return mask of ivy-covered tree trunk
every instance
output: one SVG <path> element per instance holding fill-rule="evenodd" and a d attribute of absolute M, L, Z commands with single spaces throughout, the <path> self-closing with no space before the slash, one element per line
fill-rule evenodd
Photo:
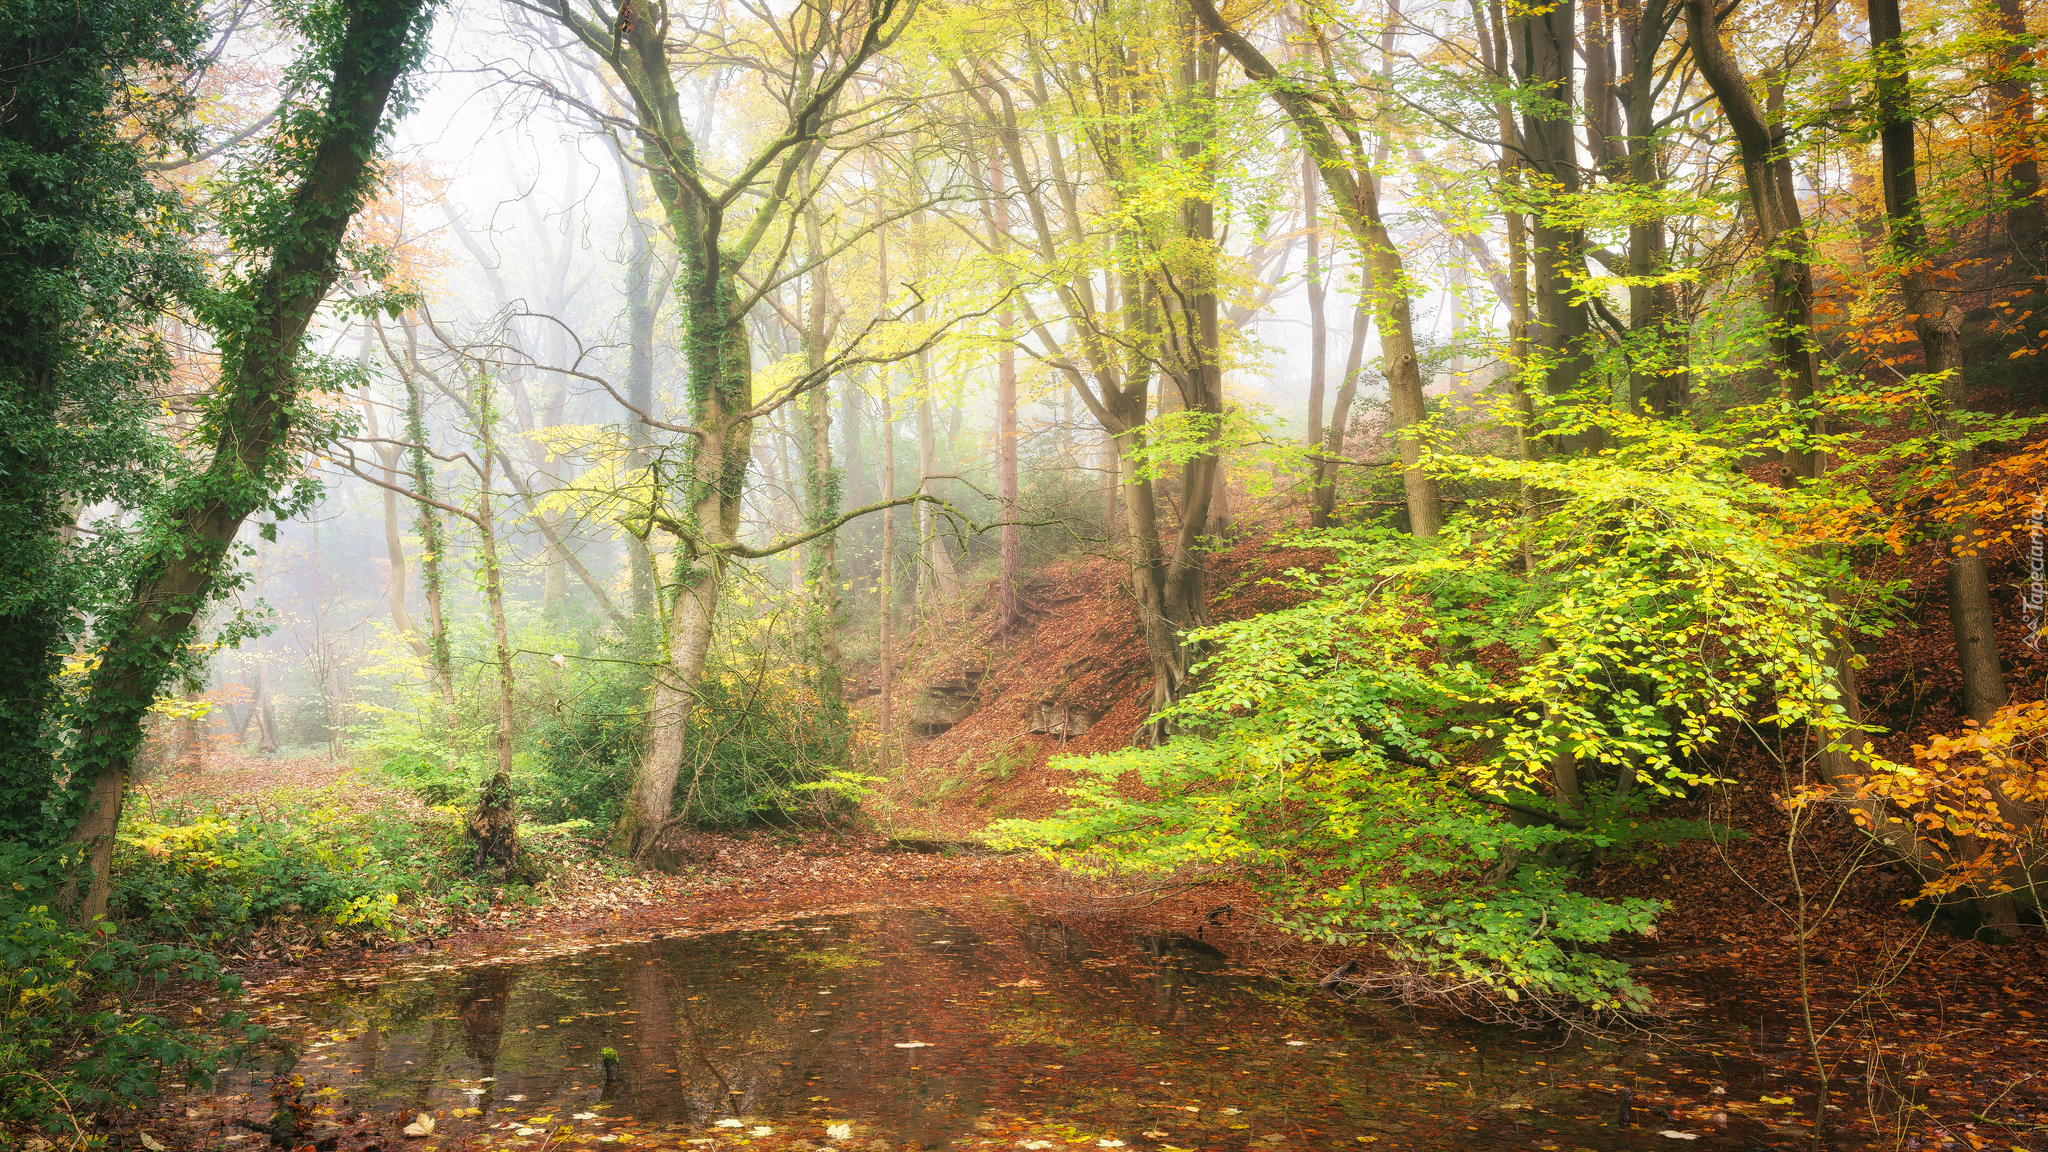
<path fill-rule="evenodd" d="M 495 415 L 490 395 L 480 395 L 476 406 L 484 449 L 479 475 L 478 506 L 474 523 L 480 535 L 486 604 L 492 623 L 498 696 L 493 732 L 495 771 L 485 783 L 467 823 L 467 834 L 478 865 L 493 865 L 508 874 L 517 863 L 516 806 L 512 788 L 514 720 L 514 688 L 513 657 L 505 608 L 496 521 L 490 490 L 492 472 L 502 463 L 491 425 Z"/>
<path fill-rule="evenodd" d="M 375 187 L 377 150 L 394 89 L 420 56 L 430 19 L 430 0 L 346 0 L 328 40 L 315 20 L 311 54 L 322 64 L 326 90 L 317 113 L 295 120 L 300 139 L 285 147 L 287 156 L 303 159 L 294 185 L 250 230 L 266 242 L 257 271 L 212 302 L 203 315 L 221 348 L 221 375 L 207 427 L 213 446 L 205 467 L 177 484 L 147 518 L 148 550 L 137 563 L 127 603 L 111 614 L 103 629 L 104 655 L 89 680 L 72 766 L 84 794 L 69 839 L 84 847 L 91 871 L 82 891 L 75 880 L 63 894 L 73 916 L 85 920 L 105 912 L 114 837 L 144 717 L 190 636 L 193 621 L 217 591 L 236 534 L 246 517 L 274 502 L 293 478 L 305 442 L 298 362 L 308 327 L 339 273 L 341 243 L 351 221 Z"/>
<path fill-rule="evenodd" d="M 648 735 L 635 768 L 615 841 L 635 858 L 654 847 L 674 808 L 697 691 L 708 659 L 727 560 L 721 546 L 737 543 L 744 481 L 751 454 L 751 424 L 731 418 L 745 409 L 751 386 L 751 351 L 743 317 L 733 307 L 737 295 L 730 279 L 733 269 L 697 266 L 698 251 L 686 256 L 684 299 L 687 361 L 696 426 L 702 432 L 691 443 L 685 485 L 690 534 L 681 537 L 677 547 L 666 661 L 652 672 Z M 686 813 L 695 790 L 695 781 L 681 803 Z"/>
<path fill-rule="evenodd" d="M 811 615 L 805 626 L 815 670 L 813 680 L 823 707 L 839 708 L 843 692 L 843 664 L 839 633 L 843 618 L 836 532 L 826 532 L 804 548 L 803 578 L 812 598 Z M 829 383 L 823 383 L 806 396 L 802 413 L 804 522 L 807 530 L 828 524 L 840 512 L 843 473 L 834 466 L 831 438 L 832 409 Z M 807 364 L 814 372 L 822 369 L 829 357 L 833 296 L 829 283 L 820 214 L 813 205 L 803 213 L 808 258 L 815 263 L 808 278 L 808 296 L 803 337 Z M 854 469 L 858 410 L 852 403 L 841 406 L 848 448 L 848 473 Z M 807 165 L 804 181 L 809 186 L 815 170 Z M 850 400 L 857 392 L 849 379 L 847 396 Z"/>

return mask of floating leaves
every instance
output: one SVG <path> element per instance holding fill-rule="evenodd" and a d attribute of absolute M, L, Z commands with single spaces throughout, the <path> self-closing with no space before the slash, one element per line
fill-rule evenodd
<path fill-rule="evenodd" d="M 402 1130 L 404 1135 L 410 1138 L 422 1138 L 433 1134 L 436 1127 L 435 1117 L 428 1113 L 419 1113 L 413 1122 L 405 1126 Z"/>

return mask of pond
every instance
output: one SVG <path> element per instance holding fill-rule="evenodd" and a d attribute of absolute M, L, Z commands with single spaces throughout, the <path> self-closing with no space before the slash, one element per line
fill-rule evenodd
<path fill-rule="evenodd" d="M 1603 1149 L 1792 1146 L 1790 1130 L 1747 1117 L 1720 1092 L 1752 1073 L 1709 1055 L 1466 1025 L 1431 1014 L 1353 1003 L 1230 968 L 1224 954 L 1197 938 L 1135 935 L 1108 918 L 1051 919 L 999 904 L 985 909 L 871 910 L 789 919 L 737 930 L 653 939 L 544 941 L 531 950 L 468 965 L 429 962 L 264 996 L 272 1026 L 299 1042 L 286 1067 L 339 1111 L 400 1108 L 437 1117 L 431 1144 L 524 1148 L 616 1144 L 714 1149 L 969 1147 L 1277 1152 L 1403 1148 Z M 1619 1124 L 1624 1088 L 1637 1099 L 1630 1129 Z M 260 1095 L 268 1080 L 250 1072 L 237 1087 Z"/>

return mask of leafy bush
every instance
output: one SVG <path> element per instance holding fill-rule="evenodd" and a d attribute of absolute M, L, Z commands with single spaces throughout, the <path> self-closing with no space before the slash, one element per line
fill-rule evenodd
<path fill-rule="evenodd" d="M 460 824 L 449 814 L 430 824 L 384 816 L 353 814 L 332 805 L 317 805 L 289 820 L 263 810 L 138 812 L 124 823 L 116 857 L 111 912 L 154 938 L 221 946 L 281 921 L 361 939 L 402 933 L 400 906 L 433 902 L 445 906 L 464 906 L 482 897 L 479 888 L 456 868 Z"/>
<path fill-rule="evenodd" d="M 155 1096 L 162 1081 L 179 1079 L 204 1088 L 224 1063 L 238 1058 L 265 1034 L 239 1013 L 229 1013 L 214 1024 L 233 1039 L 222 1041 L 190 1031 L 147 1009 L 150 993 L 196 988 L 228 1000 L 240 995 L 239 979 L 223 973 L 215 957 L 188 946 L 133 943 L 103 924 L 87 930 L 60 923 L 49 911 L 46 860 L 33 859 L 15 845 L 0 851 L 11 884 L 0 900 L 0 1125 L 22 1125 L 59 1133 L 87 1114 Z"/>
<path fill-rule="evenodd" d="M 593 680 L 573 701 L 545 710 L 525 733 L 535 769 L 522 797 L 526 809 L 538 818 L 553 821 L 583 820 L 603 826 L 616 822 L 639 750 L 644 724 L 642 708 L 646 677 L 635 672 Z"/>
<path fill-rule="evenodd" d="M 1503 490 L 1498 512 L 1465 514 L 1429 540 L 1373 528 L 1314 535 L 1303 541 L 1339 554 L 1325 571 L 1294 574 L 1311 594 L 1300 606 L 1201 631 L 1193 639 L 1215 646 L 1200 687 L 1167 710 L 1177 735 L 1167 746 L 1055 761 L 1078 776 L 1075 806 L 1050 819 L 996 824 L 996 843 L 1031 847 L 1084 872 L 1242 876 L 1263 888 L 1289 928 L 1312 939 L 1381 949 L 1403 993 L 1472 996 L 1549 1016 L 1647 1008 L 1648 994 L 1589 947 L 1651 927 L 1660 905 L 1647 899 L 1600 900 L 1572 890 L 1574 871 L 1595 853 L 1704 830 L 1642 817 L 1651 801 L 1709 781 L 1697 758 L 1727 727 L 1755 722 L 1810 728 L 1823 746 L 1854 726 L 1836 700 L 1833 651 L 1844 618 L 1827 593 L 1844 579 L 1779 528 L 1814 497 L 1755 484 L 1728 466 L 1732 453 L 1682 431 L 1647 430 L 1598 460 L 1444 462 L 1469 482 Z M 1516 482 L 1554 495 L 1548 515 L 1526 519 L 1512 496 Z"/>
<path fill-rule="evenodd" d="M 458 805 L 473 799 L 494 768 L 481 751 L 459 752 L 447 739 L 400 722 L 387 722 L 363 743 L 361 751 L 383 776 L 430 806 Z"/>
<path fill-rule="evenodd" d="M 841 793 L 832 789 L 797 791 L 804 785 L 832 780 L 846 749 L 846 732 L 840 717 L 819 706 L 814 691 L 786 665 L 759 659 L 750 667 L 730 664 L 708 670 L 700 686 L 700 707 L 686 746 L 683 775 L 677 791 L 676 813 L 705 828 L 732 828 L 763 820 L 788 823 L 828 818 L 839 810 Z"/>

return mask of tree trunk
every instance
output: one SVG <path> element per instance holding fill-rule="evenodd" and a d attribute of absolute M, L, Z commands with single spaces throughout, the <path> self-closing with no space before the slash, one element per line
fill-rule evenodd
<path fill-rule="evenodd" d="M 926 590 L 926 599 L 935 605 L 950 602 L 957 594 L 958 581 L 954 562 L 939 525 L 937 514 L 929 504 L 921 503 L 919 507 L 920 581 Z M 920 490 L 936 496 L 941 482 L 933 478 L 937 472 L 935 432 L 929 389 L 928 368 L 921 355 L 917 367 L 919 392 L 916 408 L 920 463 Z"/>
<path fill-rule="evenodd" d="M 1778 134 L 1757 105 L 1748 80 L 1722 42 L 1713 5 L 1706 0 L 1683 0 L 1692 56 L 1722 108 L 1737 141 L 1759 245 L 1768 254 L 1769 276 L 1765 303 L 1772 322 L 1772 359 L 1783 396 L 1801 409 L 1809 408 L 1817 380 L 1812 341 L 1812 282 L 1809 241 L 1794 191 L 1790 161 L 1783 152 Z M 1816 452 L 1798 448 L 1785 454 L 1789 473 L 1794 480 L 1816 479 L 1825 463 Z M 1809 428 L 1818 431 L 1817 419 L 1810 418 Z"/>
<path fill-rule="evenodd" d="M 1330 422 L 1325 432 L 1323 454 L 1331 459 L 1326 464 L 1329 480 L 1317 489 L 1317 514 L 1321 524 L 1330 525 L 1335 523 L 1336 474 L 1340 466 L 1333 461 L 1346 459 L 1346 444 L 1351 409 L 1354 403 L 1371 316 L 1366 303 L 1371 294 L 1369 289 L 1355 306 L 1345 372 L 1336 397 Z"/>
<path fill-rule="evenodd" d="M 920 612 L 928 611 L 936 604 L 948 603 L 958 595 L 958 578 L 952 556 L 939 526 L 938 514 L 928 502 L 918 504 L 918 521 L 920 561 L 918 577 Z M 919 456 L 920 492 L 940 496 L 944 482 L 935 479 L 938 469 L 936 431 L 932 407 L 929 351 L 921 351 L 913 361 L 917 393 L 916 418 Z M 924 219 L 921 213 L 917 216 L 913 274 L 920 283 L 924 278 Z M 926 307 L 921 301 L 913 307 L 913 323 L 922 323 L 926 318 Z"/>
<path fill-rule="evenodd" d="M 2040 246 L 2044 229 L 2044 212 L 2032 122 L 2034 118 L 2033 96 L 2025 77 L 2029 54 L 2035 56 L 2034 64 L 2038 65 L 2038 53 L 2023 47 L 2031 39 L 2023 0 L 1996 0 L 2000 31 L 2006 39 L 2001 80 L 1993 85 L 1994 111 L 2011 159 L 2005 170 L 2005 193 L 2014 202 L 2007 214 L 2008 231 L 2012 245 L 2029 259 Z"/>
<path fill-rule="evenodd" d="M 649 155 L 651 184 L 679 251 L 679 285 L 691 428 L 674 514 L 655 508 L 646 515 L 678 538 L 665 662 L 654 671 L 649 697 L 649 728 L 613 841 L 637 858 L 656 844 L 670 817 L 699 683 L 707 662 L 727 558 L 737 547 L 745 484 L 752 457 L 753 378 L 746 315 L 752 298 L 740 272 L 769 239 L 771 227 L 795 193 L 812 148 L 824 133 L 839 92 L 903 27 L 897 0 L 881 0 L 839 21 L 826 12 L 785 43 L 792 51 L 788 117 L 729 185 L 704 178 L 698 143 L 687 123 L 671 69 L 668 6 L 661 0 L 649 0 L 628 22 L 599 7 L 586 11 L 562 2 L 549 10 L 618 77 Z M 752 213 L 743 226 L 728 228 L 735 203 Z M 854 420 L 848 420 L 849 477 L 858 478 L 852 455 Z"/>
<path fill-rule="evenodd" d="M 894 579 L 895 526 L 896 508 L 887 506 L 882 512 L 881 541 L 878 578 L 879 606 L 879 761 L 884 776 L 889 770 L 895 734 L 893 707 L 894 668 L 893 658 L 895 602 Z M 882 414 L 881 429 L 883 452 L 882 500 L 893 500 L 895 496 L 895 413 L 888 368 L 877 372 Z"/>
<path fill-rule="evenodd" d="M 655 251 L 640 225 L 637 169 L 620 155 L 620 167 L 631 215 L 627 226 L 631 247 L 627 274 L 628 354 L 626 389 L 628 401 L 636 410 L 627 421 L 628 469 L 648 469 L 653 461 L 651 430 L 641 415 L 653 416 L 656 327 L 660 311 Z M 655 565 L 652 551 L 644 537 L 628 534 L 626 540 L 629 568 L 629 612 L 633 629 L 644 628 L 655 615 Z"/>
<path fill-rule="evenodd" d="M 1317 191 L 1318 179 L 1314 156 L 1304 151 L 1301 172 L 1305 236 L 1307 248 L 1304 275 L 1310 321 L 1311 337 L 1306 442 L 1312 452 L 1319 452 L 1326 439 L 1323 422 L 1328 334 L 1325 311 L 1326 290 L 1322 278 L 1320 229 L 1317 210 Z M 1324 499 L 1323 490 L 1332 484 L 1336 465 L 1324 460 L 1313 460 L 1312 464 L 1311 509 L 1311 527 L 1324 528 L 1329 526 L 1329 502 Z"/>
<path fill-rule="evenodd" d="M 407 572 L 402 538 L 403 532 L 398 506 L 400 482 L 399 461 L 405 450 L 399 444 L 374 443 L 373 449 L 388 486 L 382 490 L 382 512 L 388 571 L 387 599 L 394 627 L 419 659 L 426 661 L 430 656 L 429 646 L 418 632 L 406 606 Z M 375 407 L 366 391 L 361 398 L 366 428 L 373 439 L 383 440 Z"/>
<path fill-rule="evenodd" d="M 1677 308 L 1671 284 L 1654 282 L 1667 270 L 1666 230 L 1662 216 L 1639 213 L 1631 216 L 1628 251 L 1630 328 L 1638 337 L 1632 357 L 1630 390 L 1633 403 L 1651 414 L 1667 418 L 1680 414 L 1689 398 L 1689 376 L 1682 370 L 1686 342 L 1668 332 Z M 1666 0 L 1621 0 L 1622 88 L 1627 135 L 1626 156 L 1628 181 L 1646 192 L 1661 189 L 1655 101 L 1655 63 L 1676 11 Z"/>
<path fill-rule="evenodd" d="M 1418 536 L 1435 536 L 1442 524 L 1442 504 L 1435 478 L 1419 467 L 1420 444 L 1403 432 L 1421 422 L 1425 414 L 1425 402 L 1403 260 L 1381 220 L 1375 176 L 1364 160 L 1361 140 L 1349 122 L 1342 124 L 1349 146 L 1341 149 L 1317 102 L 1289 83 L 1280 82 L 1280 74 L 1258 49 L 1224 22 L 1211 0 L 1187 0 L 1196 16 L 1253 80 L 1270 85 L 1267 90 L 1308 145 L 1345 224 L 1368 257 L 1372 273 L 1371 303 L 1378 323 L 1394 433 L 1398 439 L 1410 528 Z"/>
<path fill-rule="evenodd" d="M 496 769 L 484 786 L 465 827 L 477 864 L 494 866 L 509 877 L 518 860 L 516 805 L 512 787 L 514 716 L 514 691 L 513 656 L 503 598 L 502 577 L 490 485 L 497 454 L 490 422 L 494 416 L 492 398 L 482 394 L 476 406 L 482 424 L 479 430 L 484 447 L 479 483 L 476 523 L 481 540 L 485 597 L 492 624 L 497 672 L 498 697 L 493 736 Z"/>
<path fill-rule="evenodd" d="M 429 612 L 428 666 L 441 694 L 444 726 L 452 730 L 456 715 L 452 658 L 444 616 L 443 591 L 444 535 L 434 506 L 426 501 L 434 499 L 434 478 L 423 392 L 418 378 L 416 325 L 409 316 L 405 326 L 406 339 L 405 370 L 402 374 L 407 398 L 406 411 L 409 465 L 415 492 L 426 499 L 418 503 L 418 529 L 422 544 L 422 593 Z"/>
<path fill-rule="evenodd" d="M 1534 312 L 1530 343 L 1544 391 L 1554 399 L 1565 398 L 1585 385 L 1592 366 L 1587 305 L 1582 302 L 1580 286 L 1586 275 L 1584 235 L 1572 212 L 1558 209 L 1575 201 L 1581 186 L 1574 118 L 1573 65 L 1576 17 L 1574 0 L 1564 0 L 1548 7 L 1519 9 L 1509 18 L 1508 32 L 1513 66 L 1520 84 L 1541 96 L 1541 103 L 1524 104 L 1520 137 L 1530 180 L 1545 199 L 1533 213 Z M 1566 452 L 1594 451 L 1602 441 L 1598 429 L 1578 429 L 1557 436 L 1557 447 Z"/>
<path fill-rule="evenodd" d="M 316 58 L 332 61 L 324 113 L 300 153 L 308 158 L 291 193 L 276 200 L 279 216 L 263 234 L 282 237 L 243 289 L 236 327 L 215 334 L 221 349 L 220 403 L 207 416 L 212 450 L 202 483 L 182 487 L 155 515 L 169 541 L 138 559 L 128 600 L 108 615 L 103 657 L 88 682 L 83 724 L 72 762 L 90 785 L 69 840 L 84 847 L 91 871 L 82 894 L 77 879 L 67 885 L 59 901 L 78 920 L 91 920 L 105 914 L 115 833 L 144 716 L 199 612 L 210 602 L 230 546 L 242 522 L 297 473 L 299 454 L 288 447 L 301 392 L 296 366 L 307 328 L 338 274 L 341 240 L 375 180 L 377 142 L 392 89 L 417 59 L 431 11 L 422 0 L 361 0 L 344 8 L 336 42 Z"/>
<path fill-rule="evenodd" d="M 1941 374 L 1946 411 L 1958 409 L 1963 402 L 1960 308 L 1932 286 L 1928 235 L 1918 193 L 1915 127 L 1909 109 L 1910 85 L 1898 0 L 1870 0 L 1869 14 L 1875 64 L 1882 167 L 1889 241 L 1899 271 L 1901 292 L 1920 343 L 1926 372 Z M 2009 700 L 2003 680 L 1982 543 L 1973 518 L 1964 518 L 1947 529 L 1949 610 L 1961 678 L 1964 712 L 1983 725 Z M 1959 486 L 1973 465 L 1973 452 L 1965 445 L 1955 449 L 1950 465 Z M 1954 422 L 1944 418 L 1945 431 L 1956 438 Z"/>
<path fill-rule="evenodd" d="M 1014 308 L 1006 300 L 996 316 L 1000 341 L 997 351 L 997 402 L 998 493 L 1002 519 L 999 548 L 999 601 L 998 634 L 1006 633 L 1023 625 L 1018 586 L 1021 566 L 1021 515 L 1018 503 L 1017 374 L 1013 333 L 1015 322 Z M 1004 166 L 999 157 L 992 156 L 989 164 L 994 246 L 999 256 L 1007 251 L 1010 225 Z"/>
<path fill-rule="evenodd" d="M 815 685 L 821 701 L 836 708 L 844 692 L 839 630 L 842 616 L 835 533 L 827 532 L 806 545 L 806 581 L 813 595 L 813 616 L 809 623 L 815 648 Z M 808 443 L 805 458 L 805 489 L 807 528 L 815 529 L 828 523 L 839 514 L 841 478 L 834 471 L 830 440 L 831 412 L 829 382 L 822 381 L 806 396 L 804 417 Z M 804 212 L 804 227 L 809 257 L 815 264 L 810 276 L 804 337 L 806 359 L 813 372 L 823 368 L 828 355 L 831 296 L 819 213 L 814 205 Z M 858 409 L 852 402 L 856 389 L 849 376 L 846 384 L 848 401 L 843 411 L 848 449 L 846 476 L 852 477 L 858 465 L 854 457 Z"/>

